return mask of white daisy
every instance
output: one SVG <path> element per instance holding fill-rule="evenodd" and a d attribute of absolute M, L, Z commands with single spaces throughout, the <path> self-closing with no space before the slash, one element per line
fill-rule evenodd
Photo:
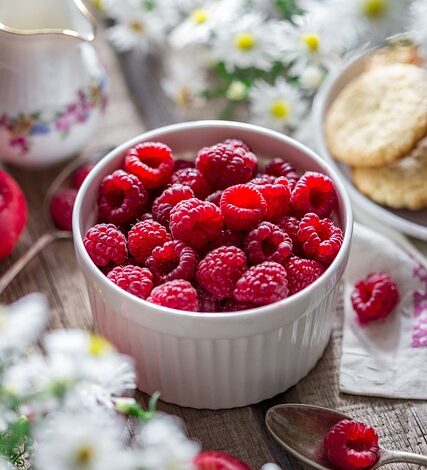
<path fill-rule="evenodd" d="M 305 90 L 317 90 L 322 83 L 324 79 L 326 74 L 325 70 L 321 67 L 316 65 L 308 65 L 300 72 L 299 77 L 299 82 L 301 87 Z"/>
<path fill-rule="evenodd" d="M 48 320 L 48 307 L 46 299 L 42 294 L 32 294 L 24 297 L 9 306 L 4 306 L 0 305 L 0 362 L 8 359 L 18 353 L 23 351 L 29 346 L 36 341 L 41 333 L 46 327 Z"/>
<path fill-rule="evenodd" d="M 328 10 L 328 27 L 337 34 L 343 34 L 346 40 L 353 46 L 370 42 L 380 42 L 392 35 L 404 31 L 406 27 L 405 22 L 408 16 L 408 9 L 412 0 L 326 0 L 324 5 Z"/>
<path fill-rule="evenodd" d="M 264 82 L 257 82 L 250 92 L 250 106 L 254 122 L 264 126 L 281 131 L 297 126 L 306 108 L 298 91 L 287 83 L 284 78 L 279 78 L 274 85 Z"/>
<path fill-rule="evenodd" d="M 156 414 L 156 416 L 147 423 L 142 426 L 136 439 L 137 448 L 135 451 L 139 461 L 145 470 L 194 470 L 193 460 L 200 450 L 199 444 L 187 438 L 182 426 L 182 422 L 177 417 L 161 414 Z"/>
<path fill-rule="evenodd" d="M 14 411 L 7 407 L 2 404 L 0 404 L 0 433 L 4 433 L 8 428 L 11 423 L 15 422 L 18 418 L 18 414 Z M 1 464 L 1 459 L 0 462 L 0 470 L 2 469 Z"/>
<path fill-rule="evenodd" d="M 78 411 L 54 413 L 35 426 L 34 437 L 35 444 L 34 455 L 34 461 L 37 467 L 44 470 L 124 470 L 136 468 L 136 464 L 131 453 L 125 449 L 123 441 L 123 425 L 111 415 L 98 411 L 89 413 L 85 410 Z"/>
<path fill-rule="evenodd" d="M 1 455 L 0 457 L 0 470 L 15 470 L 15 467 L 7 461 Z"/>
<path fill-rule="evenodd" d="M 274 61 L 280 60 L 281 54 L 281 50 L 275 21 L 266 21 L 259 13 L 249 13 L 238 20 L 232 23 L 226 28 L 220 28 L 212 46 L 212 54 L 215 59 L 219 61 L 223 61 L 226 67 L 231 71 L 237 68 L 244 68 L 255 67 L 259 69 L 267 71 L 271 69 Z"/>
<path fill-rule="evenodd" d="M 425 58 L 427 58 L 427 0 L 415 0 L 411 8 L 411 25 L 410 29 L 414 32 L 416 42 L 419 46 L 420 53 Z"/>

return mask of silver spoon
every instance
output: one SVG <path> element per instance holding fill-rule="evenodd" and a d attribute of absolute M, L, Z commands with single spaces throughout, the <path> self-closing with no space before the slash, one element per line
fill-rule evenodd
<path fill-rule="evenodd" d="M 344 419 L 353 419 L 348 416 L 334 410 L 318 406 L 297 404 L 284 404 L 270 408 L 266 415 L 266 426 L 276 441 L 288 452 L 292 454 L 297 458 L 315 468 L 323 470 L 333 470 L 334 468 L 328 461 L 323 449 L 323 442 L 331 427 Z M 401 462 L 417 464 L 421 466 L 427 466 L 427 456 L 381 448 L 380 458 L 371 469 L 375 469 L 387 464 Z"/>
<path fill-rule="evenodd" d="M 72 239 L 72 231 L 61 230 L 56 227 L 50 215 L 50 202 L 53 196 L 59 188 L 65 185 L 70 179 L 75 170 L 82 166 L 96 163 L 104 156 L 108 153 L 110 149 L 107 150 L 88 157 L 90 158 L 74 160 L 61 171 L 51 184 L 46 194 L 44 202 L 44 215 L 48 225 L 49 229 L 34 242 L 3 274 L 0 278 L 0 295 L 29 262 L 45 248 L 55 241 L 61 239 Z"/>

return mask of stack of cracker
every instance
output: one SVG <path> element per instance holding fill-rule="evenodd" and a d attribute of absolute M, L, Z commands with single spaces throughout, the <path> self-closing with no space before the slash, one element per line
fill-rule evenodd
<path fill-rule="evenodd" d="M 370 60 L 364 72 L 344 87 L 329 109 L 326 121 L 326 136 L 329 149 L 335 159 L 350 165 L 353 182 L 357 188 L 375 202 L 392 208 L 416 210 L 427 207 L 427 71 L 416 64 L 409 52 L 400 50 L 397 57 L 379 53 Z"/>

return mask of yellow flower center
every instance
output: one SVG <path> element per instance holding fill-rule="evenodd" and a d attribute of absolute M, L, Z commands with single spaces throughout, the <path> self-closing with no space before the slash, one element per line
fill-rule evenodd
<path fill-rule="evenodd" d="M 196 9 L 191 13 L 191 17 L 193 21 L 197 24 L 202 24 L 206 22 L 208 18 L 208 12 L 204 9 Z"/>
<path fill-rule="evenodd" d="M 5 327 L 7 321 L 6 308 L 1 305 L 0 306 L 0 330 Z"/>
<path fill-rule="evenodd" d="M 378 18 L 382 16 L 386 13 L 389 4 L 389 0 L 362 0 L 362 10 L 363 14 L 369 18 Z"/>
<path fill-rule="evenodd" d="M 179 106 L 188 106 L 191 101 L 191 96 L 190 91 L 187 87 L 183 86 L 178 90 L 176 97 L 176 101 Z"/>
<path fill-rule="evenodd" d="M 131 22 L 130 22 L 129 26 L 131 30 L 132 30 L 137 33 L 141 33 L 142 32 L 144 28 L 142 23 L 136 20 L 135 20 Z"/>
<path fill-rule="evenodd" d="M 96 9 L 101 10 L 103 9 L 103 0 L 92 0 L 92 3 Z"/>
<path fill-rule="evenodd" d="M 276 100 L 278 101 L 273 102 L 270 107 L 270 111 L 273 117 L 279 119 L 285 119 L 289 116 L 291 111 L 290 107 L 285 101 L 281 100 Z"/>
<path fill-rule="evenodd" d="M 307 33 L 302 36 L 302 41 L 303 43 L 309 51 L 314 53 L 314 52 L 318 51 L 320 44 L 320 38 L 318 34 L 314 33 Z"/>
<path fill-rule="evenodd" d="M 234 43 L 236 47 L 237 48 L 244 52 L 249 51 L 255 47 L 256 41 L 254 37 L 251 33 L 247 32 L 238 33 L 235 37 Z"/>
<path fill-rule="evenodd" d="M 90 337 L 89 344 L 89 354 L 90 354 L 94 356 L 99 357 L 112 350 L 112 347 L 110 343 L 105 339 L 97 335 L 93 335 Z"/>
<path fill-rule="evenodd" d="M 94 454 L 94 452 L 93 448 L 89 445 L 83 445 L 83 446 L 77 449 L 75 455 L 75 461 L 76 465 L 81 467 L 88 466 Z"/>

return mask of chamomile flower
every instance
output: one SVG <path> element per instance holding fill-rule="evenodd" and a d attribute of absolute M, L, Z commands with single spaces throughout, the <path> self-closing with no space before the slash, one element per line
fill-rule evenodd
<path fill-rule="evenodd" d="M 421 55 L 425 58 L 427 58 L 427 0 L 416 0 L 411 7 L 411 29 L 414 33 L 416 42 L 419 46 L 419 50 Z"/>
<path fill-rule="evenodd" d="M 111 415 L 100 411 L 93 411 L 89 413 L 85 410 L 71 412 L 65 411 L 53 413 L 35 427 L 34 436 L 35 445 L 34 454 L 34 461 L 37 467 L 44 470 L 125 470 L 135 468 L 136 464 L 131 453 L 125 449 L 123 441 L 123 425 Z"/>
<path fill-rule="evenodd" d="M 301 87 L 305 90 L 312 91 L 317 90 L 323 81 L 325 77 L 326 73 L 322 67 L 315 65 L 309 65 L 302 69 L 299 75 L 299 83 Z"/>
<path fill-rule="evenodd" d="M 250 92 L 250 106 L 254 122 L 280 131 L 297 126 L 305 110 L 305 105 L 302 100 L 302 98 L 298 91 L 287 83 L 284 78 L 280 78 L 272 85 L 264 81 L 256 83 Z"/>
<path fill-rule="evenodd" d="M 274 62 L 280 58 L 281 54 L 281 49 L 278 35 L 276 34 L 275 21 L 266 21 L 259 13 L 249 13 L 233 23 L 226 28 L 220 28 L 212 46 L 212 54 L 215 59 L 219 61 L 223 61 L 226 67 L 231 71 L 237 68 L 244 68 L 255 67 L 261 70 L 267 71 L 271 69 Z"/>
<path fill-rule="evenodd" d="M 47 325 L 48 317 L 48 308 L 46 300 L 44 296 L 40 294 L 31 294 L 8 306 L 4 306 L 0 305 L 0 363 L 23 351 L 36 340 Z"/>
<path fill-rule="evenodd" d="M 188 439 L 183 429 L 181 421 L 176 417 L 160 414 L 156 414 L 156 416 L 147 423 L 142 426 L 136 439 L 137 448 L 135 452 L 144 469 L 145 470 L 196 470 L 192 462 L 200 450 L 199 444 Z"/>
<path fill-rule="evenodd" d="M 334 31 L 341 32 L 350 45 L 356 45 L 362 43 L 374 42 L 375 43 L 383 41 L 387 37 L 405 30 L 405 20 L 407 16 L 411 0 L 326 0 L 325 5 L 329 13 L 329 17 L 328 26 Z"/>

